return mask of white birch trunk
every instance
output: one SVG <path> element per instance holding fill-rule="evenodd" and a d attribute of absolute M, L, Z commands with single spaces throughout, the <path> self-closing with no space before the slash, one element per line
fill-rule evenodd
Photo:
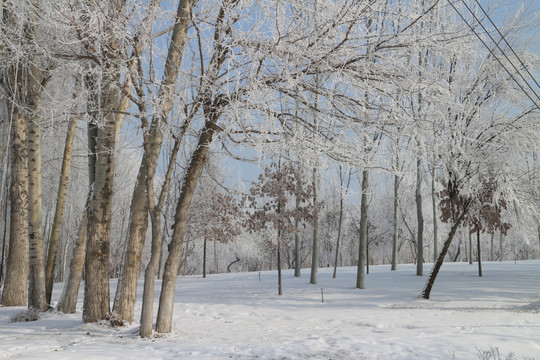
<path fill-rule="evenodd" d="M 41 103 L 40 95 L 35 95 L 33 102 L 30 107 L 35 114 L 29 119 L 28 132 L 28 175 L 29 179 L 28 186 L 29 214 L 28 218 L 29 230 L 29 244 L 30 266 L 28 302 L 28 307 L 44 311 L 48 308 L 45 291 L 45 275 L 44 250 L 42 224 L 42 182 L 41 159 L 41 140 L 40 117 L 39 111 Z M 35 88 L 34 94 L 38 93 L 40 84 L 34 84 Z"/>

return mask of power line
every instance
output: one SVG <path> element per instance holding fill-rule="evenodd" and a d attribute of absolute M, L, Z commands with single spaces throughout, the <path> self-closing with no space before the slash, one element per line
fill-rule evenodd
<path fill-rule="evenodd" d="M 495 40 L 490 33 L 467 4 L 464 0 L 462 0 L 463 4 L 468 10 L 474 18 L 477 21 L 484 31 L 494 43 L 496 47 L 500 50 L 502 54 L 506 59 L 512 66 L 521 78 L 527 85 L 538 99 L 540 100 L 540 97 L 535 90 L 524 77 L 521 72 L 510 59 L 503 50 L 500 46 L 498 41 Z M 508 43 L 502 34 L 499 32 L 501 36 L 502 40 L 504 40 L 508 45 Z M 477 0 L 474 1 L 477 3 L 479 2 Z M 521 60 L 519 61 L 523 64 Z"/>
<path fill-rule="evenodd" d="M 540 84 L 537 82 L 535 78 L 521 59 L 516 53 L 512 47 L 508 42 L 504 36 L 488 14 L 477 0 L 475 0 L 475 1 L 487 18 L 501 37 L 501 38 L 519 61 L 520 63 L 527 73 L 532 79 L 536 85 L 540 88 Z"/>
<path fill-rule="evenodd" d="M 469 23 L 461 13 L 450 0 L 446 0 L 452 7 L 460 17 L 481 42 L 509 75 L 511 78 L 520 88 L 536 107 L 540 110 L 540 106 L 536 102 L 523 87 L 517 80 L 514 76 L 501 61 L 495 54 L 493 51 L 486 43 Z M 534 94 L 537 96 L 539 95 Z"/>

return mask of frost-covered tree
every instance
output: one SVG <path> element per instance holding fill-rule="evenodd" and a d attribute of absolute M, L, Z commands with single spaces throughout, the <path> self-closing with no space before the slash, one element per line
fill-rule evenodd
<path fill-rule="evenodd" d="M 246 213 L 247 219 L 244 225 L 252 232 L 258 232 L 273 229 L 276 234 L 276 239 L 278 279 L 278 294 L 282 296 L 282 280 L 281 276 L 282 262 L 281 254 L 284 243 L 288 237 L 298 231 L 297 222 L 308 223 L 313 223 L 316 217 L 316 205 L 311 202 L 311 186 L 299 187 L 298 182 L 302 180 L 298 175 L 298 168 L 288 163 L 281 164 L 281 157 L 278 163 L 271 163 L 259 177 L 258 181 L 253 184 L 248 194 L 244 200 L 250 208 Z"/>

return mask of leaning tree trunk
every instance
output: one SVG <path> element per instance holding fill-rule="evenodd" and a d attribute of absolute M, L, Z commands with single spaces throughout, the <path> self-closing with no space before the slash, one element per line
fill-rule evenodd
<path fill-rule="evenodd" d="M 172 328 L 172 320 L 177 271 L 179 266 L 183 240 L 185 233 L 188 217 L 189 209 L 203 166 L 206 161 L 206 155 L 214 134 L 217 117 L 217 113 L 213 119 L 207 120 L 200 136 L 197 147 L 192 156 L 191 161 L 187 169 L 177 205 L 175 214 L 175 218 L 173 234 L 169 246 L 169 254 L 166 261 L 160 297 L 156 329 L 160 333 L 169 333 Z"/>
<path fill-rule="evenodd" d="M 48 306 L 45 293 L 45 277 L 44 254 L 43 236 L 42 227 L 42 182 L 41 159 L 41 143 L 40 114 L 35 113 L 29 120 L 28 131 L 28 147 L 29 179 L 28 186 L 29 214 L 28 218 L 29 230 L 29 244 L 30 266 L 28 303 L 28 307 L 37 309 L 41 311 L 47 310 Z M 36 98 L 35 102 L 32 107 L 36 113 L 40 107 L 40 101 Z"/>
<path fill-rule="evenodd" d="M 27 137 L 28 125 L 25 117 L 16 111 L 13 115 L 12 130 L 12 140 L 11 163 L 12 173 L 11 177 L 10 198 L 11 205 L 10 214 L 10 242 L 7 260 L 6 275 L 2 297 L 2 306 L 23 306 L 27 305 L 27 291 L 29 268 L 28 218 L 28 163 L 27 159 L 28 151 Z"/>
<path fill-rule="evenodd" d="M 87 212 L 85 209 L 82 221 L 81 222 L 77 239 L 73 249 L 72 257 L 69 268 L 70 270 L 68 279 L 65 283 L 62 295 L 57 306 L 57 310 L 64 313 L 75 313 L 76 309 L 78 294 L 83 275 L 83 269 L 85 261 L 87 230 Z"/>
<path fill-rule="evenodd" d="M 178 4 L 176 19 L 168 51 L 163 78 L 158 95 L 158 101 L 161 105 L 152 121 L 148 138 L 148 146 L 146 146 L 133 193 L 130 214 L 131 218 L 126 258 L 121 277 L 119 296 L 115 302 L 114 311 L 124 320 L 132 321 L 133 317 L 136 298 L 137 281 L 140 269 L 141 254 L 145 239 L 148 226 L 148 206 L 146 182 L 147 177 L 153 178 L 161 149 L 163 140 L 161 128 L 171 110 L 175 95 L 174 89 L 177 81 L 178 73 L 181 64 L 184 46 L 187 35 L 187 30 L 190 23 L 191 6 L 192 0 L 181 0 Z"/>
<path fill-rule="evenodd" d="M 154 186 L 154 179 L 147 176 L 147 189 L 149 209 L 152 227 L 152 240 L 151 257 L 145 272 L 142 308 L 140 322 L 140 337 L 148 337 L 152 335 L 152 327 L 155 278 L 159 268 L 162 255 L 163 233 L 163 229 L 161 225 L 161 213 L 168 191 L 180 146 L 180 140 L 178 137 L 175 142 L 169 158 L 169 165 L 163 183 L 158 202 L 159 203 L 155 204 Z"/>
<path fill-rule="evenodd" d="M 442 249 L 434 265 L 427 282 L 422 292 L 421 297 L 425 299 L 429 299 L 432 288 L 439 271 L 442 266 L 445 257 L 447 253 L 456 232 L 468 210 L 468 204 L 465 204 L 464 210 L 462 212 L 451 229 L 447 239 L 444 244 Z"/>
<path fill-rule="evenodd" d="M 88 208 L 92 194 L 92 190 L 89 190 L 86 202 L 83 217 L 80 226 L 77 241 L 74 246 L 72 258 L 70 264 L 70 271 L 68 280 L 64 285 L 63 293 L 57 307 L 58 310 L 66 313 L 74 313 L 76 310 L 77 298 L 79 289 L 83 276 L 83 271 L 85 263 L 87 242 L 88 224 Z M 98 130 L 96 124 L 89 122 L 87 126 L 88 150 L 88 172 L 89 184 L 95 184 L 96 163 L 97 155 L 97 142 Z M 93 187 L 89 185 L 89 189 Z"/>
<path fill-rule="evenodd" d="M 46 299 L 48 304 L 50 304 L 54 280 L 54 276 L 58 246 L 60 242 L 60 235 L 69 182 L 71 161 L 73 148 L 74 137 L 77 125 L 77 117 L 74 115 L 69 124 L 68 131 L 66 136 L 64 153 L 57 197 L 56 207 L 52 230 L 49 241 L 46 268 Z"/>
<path fill-rule="evenodd" d="M 343 195 L 341 192 L 340 201 L 340 209 L 338 223 L 338 228 L 336 244 L 335 255 L 334 263 L 333 278 L 336 278 L 337 274 L 338 260 L 340 245 L 341 232 L 342 228 L 343 216 Z"/>
<path fill-rule="evenodd" d="M 359 242 L 359 249 L 358 258 L 357 273 L 356 288 L 360 289 L 364 289 L 365 275 L 366 250 L 367 238 L 367 223 L 368 201 L 367 195 L 368 189 L 368 172 L 365 168 L 362 173 L 362 182 L 361 187 L 362 191 L 361 200 L 361 210 Z"/>

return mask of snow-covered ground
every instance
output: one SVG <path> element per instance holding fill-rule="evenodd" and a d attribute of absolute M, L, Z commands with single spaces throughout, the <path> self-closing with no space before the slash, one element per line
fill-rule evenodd
<path fill-rule="evenodd" d="M 10 324 L 9 319 L 24 308 L 0 308 L 0 358 L 37 359 L 263 359 L 481 359 L 540 359 L 540 261 L 483 263 L 484 278 L 477 277 L 477 264 L 445 263 L 440 273 L 429 301 L 417 298 L 428 276 L 416 277 L 414 265 L 400 265 L 397 272 L 391 272 L 388 266 L 372 266 L 366 278 L 366 290 L 355 289 L 356 268 L 340 268 L 336 279 L 332 279 L 332 269 L 320 269 L 318 285 L 309 285 L 309 270 L 304 270 L 301 278 L 294 278 L 291 271 L 284 271 L 284 296 L 277 296 L 277 272 L 247 273 L 211 275 L 205 279 L 195 276 L 178 278 L 174 323 L 172 334 L 141 340 L 137 335 L 137 322 L 121 328 L 81 323 L 82 297 L 76 314 L 71 316 L 49 311 L 40 321 Z M 500 357 L 489 357 L 480 353 L 498 350 Z M 59 297 L 62 284 L 56 284 L 54 296 Z M 139 301 L 135 314 L 141 314 Z M 324 303 L 321 302 L 321 287 L 324 293 Z M 426 275 L 432 266 L 426 263 Z"/>

